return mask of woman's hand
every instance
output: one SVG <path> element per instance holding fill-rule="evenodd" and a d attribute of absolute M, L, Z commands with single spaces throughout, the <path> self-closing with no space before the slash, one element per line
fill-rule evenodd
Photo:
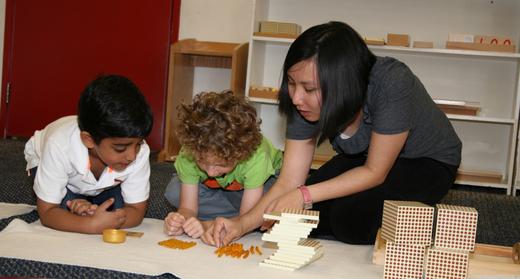
<path fill-rule="evenodd" d="M 222 217 L 217 217 L 212 225 L 205 232 L 202 237 L 203 242 L 209 245 L 219 247 L 224 246 L 237 239 L 243 236 L 246 232 L 243 227 L 241 221 L 240 217 L 230 219 Z"/>
<path fill-rule="evenodd" d="M 269 213 L 275 211 L 281 212 L 284 209 L 303 209 L 303 197 L 299 189 L 295 189 L 283 195 L 279 198 L 272 201 L 266 208 L 265 213 Z M 272 227 L 275 221 L 271 220 L 265 220 L 262 225 L 260 229 L 262 230 L 266 230 Z"/>

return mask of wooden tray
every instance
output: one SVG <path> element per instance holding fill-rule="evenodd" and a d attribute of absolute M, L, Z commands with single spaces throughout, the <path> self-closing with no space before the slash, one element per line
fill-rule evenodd
<path fill-rule="evenodd" d="M 483 244 L 476 243 L 474 252 L 470 253 L 469 260 L 468 277 L 470 278 L 480 276 L 509 275 L 520 275 L 520 264 L 515 264 L 513 260 L 513 251 L 512 247 Z M 386 240 L 381 237 L 381 233 L 379 230 L 374 247 L 372 260 L 373 264 L 380 265 L 384 265 L 385 259 Z"/>
<path fill-rule="evenodd" d="M 278 100 L 278 89 L 269 87 L 255 87 L 251 86 L 249 90 L 249 92 L 248 96 L 251 97 L 261 98 L 273 100 Z"/>

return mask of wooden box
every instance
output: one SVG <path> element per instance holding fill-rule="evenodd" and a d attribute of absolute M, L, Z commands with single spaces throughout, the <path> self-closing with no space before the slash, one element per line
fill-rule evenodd
<path fill-rule="evenodd" d="M 387 36 L 387 45 L 394 46 L 398 46 L 409 47 L 410 45 L 410 38 L 408 34 L 396 34 L 388 33 Z"/>

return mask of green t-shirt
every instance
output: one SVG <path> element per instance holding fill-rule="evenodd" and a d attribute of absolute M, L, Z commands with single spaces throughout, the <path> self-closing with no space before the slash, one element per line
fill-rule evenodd
<path fill-rule="evenodd" d="M 253 189 L 262 186 L 268 178 L 281 168 L 283 157 L 281 150 L 275 148 L 267 138 L 263 137 L 262 141 L 258 146 L 256 150 L 249 159 L 238 163 L 232 171 L 216 179 L 219 185 L 224 189 L 234 181 L 242 185 L 244 189 Z M 174 165 L 181 182 L 185 184 L 199 185 L 197 184 L 203 182 L 209 177 L 206 173 L 198 167 L 191 155 L 189 155 L 182 147 L 175 161 Z"/>

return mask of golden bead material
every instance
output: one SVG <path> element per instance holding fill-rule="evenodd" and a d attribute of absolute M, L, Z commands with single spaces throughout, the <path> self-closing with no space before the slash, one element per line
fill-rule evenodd
<path fill-rule="evenodd" d="M 192 241 L 183 241 L 178 239 L 172 238 L 170 239 L 158 242 L 159 245 L 170 248 L 174 249 L 178 249 L 183 250 L 188 249 L 196 245 L 196 242 Z"/>
<path fill-rule="evenodd" d="M 110 229 L 107 229 L 103 230 L 103 241 L 107 242 L 108 243 L 122 243 L 126 241 L 126 233 L 124 230 Z"/>
<path fill-rule="evenodd" d="M 227 256 L 234 258 L 242 259 L 246 259 L 250 255 L 254 255 L 256 252 L 257 256 L 262 254 L 259 247 L 257 246 L 252 246 L 251 245 L 249 249 L 244 249 L 243 244 L 234 242 L 236 243 L 231 243 L 225 246 L 220 247 L 215 250 L 214 252 L 218 257 Z"/>

